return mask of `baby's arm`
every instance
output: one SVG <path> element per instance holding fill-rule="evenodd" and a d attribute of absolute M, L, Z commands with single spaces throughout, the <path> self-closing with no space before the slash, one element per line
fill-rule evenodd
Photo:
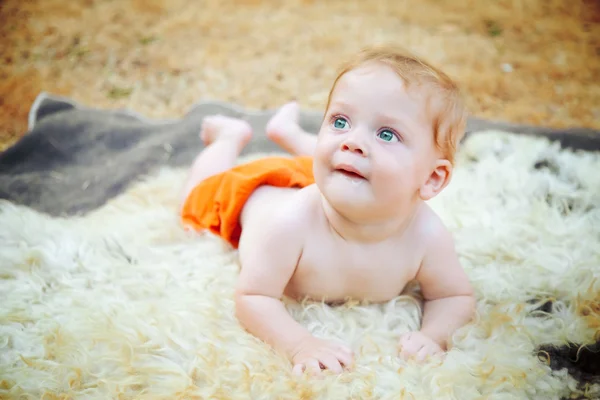
<path fill-rule="evenodd" d="M 418 346 L 427 347 L 428 343 L 423 343 L 430 339 L 443 350 L 447 349 L 448 341 L 453 333 L 468 322 L 473 317 L 475 302 L 473 292 L 468 277 L 460 265 L 452 237 L 445 227 L 440 226 L 430 233 L 428 248 L 416 277 L 420 285 L 425 300 L 422 325 L 419 333 L 408 334 L 401 340 L 401 344 L 412 340 L 413 344 L 407 346 L 404 356 L 410 356 L 419 351 Z M 421 343 L 415 345 L 415 341 Z M 419 336 L 424 334 L 425 338 Z M 423 350 L 430 353 L 435 352 Z"/>
<path fill-rule="evenodd" d="M 340 344 L 315 338 L 311 333 L 292 318 L 281 301 L 285 289 L 294 272 L 301 254 L 303 241 L 306 234 L 306 221 L 302 221 L 297 215 L 285 215 L 280 218 L 274 217 L 262 223 L 260 231 L 253 230 L 245 233 L 253 237 L 244 235 L 240 243 L 240 259 L 242 266 L 235 297 L 236 303 L 236 315 L 243 326 L 252 334 L 286 354 L 294 364 L 294 371 L 300 373 L 306 368 L 318 371 L 321 363 L 325 368 L 341 373 L 343 365 L 349 366 L 352 361 L 351 350 Z"/>

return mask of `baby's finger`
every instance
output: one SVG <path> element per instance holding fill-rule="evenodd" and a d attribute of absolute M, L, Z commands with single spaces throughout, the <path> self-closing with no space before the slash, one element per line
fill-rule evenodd
<path fill-rule="evenodd" d="M 400 351 L 410 351 L 419 343 L 415 343 L 405 337 L 400 339 L 398 343 L 398 347 Z"/>
<path fill-rule="evenodd" d="M 321 369 L 319 361 L 316 359 L 312 358 L 307 360 L 306 359 L 305 364 L 306 368 L 312 376 L 313 375 L 319 374 L 321 373 Z"/>
<path fill-rule="evenodd" d="M 337 358 L 333 355 L 329 354 L 326 353 L 319 356 L 319 362 L 327 369 L 333 372 L 338 374 L 343 372 L 343 369 L 340 363 Z"/>
<path fill-rule="evenodd" d="M 417 346 L 421 347 L 419 343 L 414 341 L 415 340 L 411 340 L 409 335 L 406 335 L 399 340 L 398 345 L 399 352 L 402 353 L 410 354 L 414 353 L 418 350 Z"/>
<path fill-rule="evenodd" d="M 408 332 L 401 335 L 400 336 L 398 341 L 400 345 L 401 344 L 405 343 L 410 340 L 411 334 L 413 332 Z"/>
<path fill-rule="evenodd" d="M 302 364 L 298 364 L 294 365 L 292 372 L 294 375 L 298 375 L 298 376 L 302 375 L 305 369 L 305 366 Z"/>
<path fill-rule="evenodd" d="M 419 343 L 410 342 L 405 345 L 401 348 L 400 356 L 407 360 L 412 357 L 413 357 L 418 354 L 419 351 L 424 347 L 423 345 Z"/>
<path fill-rule="evenodd" d="M 350 368 L 354 363 L 354 359 L 353 354 L 348 354 L 347 352 L 340 350 L 334 351 L 334 355 L 337 359 L 341 363 L 343 367 Z"/>
<path fill-rule="evenodd" d="M 433 357 L 435 361 L 440 363 L 440 366 L 442 362 L 443 363 L 447 355 L 448 354 L 444 351 L 440 349 L 437 349 L 433 355 L 432 353 L 432 359 Z"/>
<path fill-rule="evenodd" d="M 429 347 L 431 346 L 424 346 L 416 353 L 416 357 L 415 357 L 418 362 L 421 362 L 425 361 L 432 353 L 433 351 L 434 350 Z"/>
<path fill-rule="evenodd" d="M 403 359 L 407 361 L 412 357 L 414 356 L 414 352 L 411 351 L 406 349 L 402 349 L 399 354 L 399 356 Z"/>

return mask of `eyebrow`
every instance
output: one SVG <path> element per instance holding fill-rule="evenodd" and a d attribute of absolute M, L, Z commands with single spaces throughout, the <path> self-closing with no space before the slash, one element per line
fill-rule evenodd
<path fill-rule="evenodd" d="M 384 122 L 382 123 L 385 125 L 393 125 L 398 124 L 404 126 L 405 126 L 405 124 L 403 120 L 396 117 L 386 115 L 382 114 L 377 114 L 377 119 Z"/>
<path fill-rule="evenodd" d="M 407 139 L 407 135 L 411 135 L 417 129 L 410 119 L 411 118 L 400 118 L 388 116 L 389 115 L 378 114 L 377 116 L 378 120 L 382 121 L 382 125 L 392 127 L 397 127 L 402 135 L 404 139 Z"/>
<path fill-rule="evenodd" d="M 349 104 L 342 101 L 335 101 L 330 104 L 330 109 L 335 108 L 349 109 L 351 111 L 355 111 L 356 109 L 355 107 Z"/>

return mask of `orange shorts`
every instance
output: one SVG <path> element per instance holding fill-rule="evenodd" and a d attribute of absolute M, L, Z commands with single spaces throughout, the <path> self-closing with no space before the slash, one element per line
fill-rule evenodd
<path fill-rule="evenodd" d="M 238 247 L 241 231 L 239 217 L 245 203 L 256 188 L 262 185 L 269 185 L 279 187 L 293 187 L 302 188 L 314 183 L 314 179 L 312 171 L 312 157 L 303 156 L 301 157 L 267 157 L 236 166 L 226 171 L 208 178 L 198 184 L 191 192 L 186 199 L 181 212 L 181 218 L 184 225 L 199 231 L 206 229 L 228 241 L 234 248 Z"/>

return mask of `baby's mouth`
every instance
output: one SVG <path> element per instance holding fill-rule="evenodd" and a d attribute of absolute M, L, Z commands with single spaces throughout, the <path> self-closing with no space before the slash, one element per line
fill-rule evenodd
<path fill-rule="evenodd" d="M 358 170 L 350 166 L 341 166 L 337 168 L 336 167 L 335 172 L 339 173 L 349 178 L 356 179 L 366 180 L 366 177 L 361 174 Z"/>

